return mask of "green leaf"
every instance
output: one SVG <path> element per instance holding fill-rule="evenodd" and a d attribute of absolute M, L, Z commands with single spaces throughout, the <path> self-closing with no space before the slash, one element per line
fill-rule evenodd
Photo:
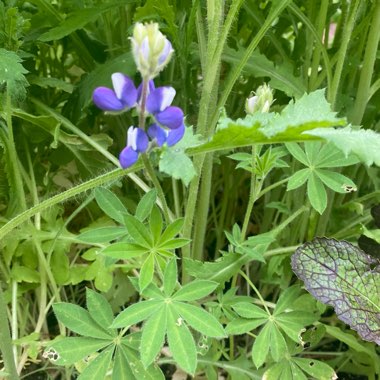
<path fill-rule="evenodd" d="M 26 93 L 26 87 L 29 85 L 24 75 L 29 72 L 21 65 L 22 60 L 15 52 L 0 48 L 0 85 L 5 83 L 7 87 L 9 94 L 13 100 L 24 100 Z"/>
<path fill-rule="evenodd" d="M 245 319 L 237 318 L 229 322 L 226 327 L 225 330 L 228 335 L 239 335 L 244 334 L 255 329 L 268 321 L 268 318 L 254 319 Z"/>
<path fill-rule="evenodd" d="M 154 204 L 151 214 L 149 222 L 151 234 L 152 234 L 153 240 L 154 243 L 157 244 L 160 238 L 162 230 L 163 224 L 163 222 L 161 212 L 158 207 Z"/>
<path fill-rule="evenodd" d="M 87 23 L 92 22 L 97 19 L 100 15 L 108 10 L 118 6 L 123 6 L 128 3 L 132 3 L 136 0 L 125 0 L 97 6 L 96 8 L 88 8 L 77 10 L 71 14 L 65 19 L 61 22 L 59 26 L 53 28 L 39 37 L 39 40 L 45 42 L 58 40 L 64 37 L 69 35 L 79 29 L 82 29 Z"/>
<path fill-rule="evenodd" d="M 162 305 L 162 301 L 156 300 L 148 300 L 146 301 L 141 301 L 137 303 L 133 304 L 126 309 L 121 312 L 114 320 L 111 326 L 113 328 L 122 328 L 136 324 L 146 319 L 155 312 L 160 305 Z"/>
<path fill-rule="evenodd" d="M 273 315 L 276 316 L 282 313 L 287 309 L 292 307 L 293 303 L 298 299 L 301 291 L 300 287 L 297 285 L 293 285 L 282 292 L 276 304 L 276 306 L 274 310 Z"/>
<path fill-rule="evenodd" d="M 112 309 L 110 305 L 107 301 L 104 296 L 86 287 L 86 305 L 91 317 L 101 326 L 106 329 L 111 325 L 114 317 L 113 314 Z"/>
<path fill-rule="evenodd" d="M 191 127 L 186 128 L 184 137 L 176 144 L 172 147 L 165 147 L 161 154 L 159 164 L 159 170 L 167 174 L 176 179 L 181 179 L 186 187 L 197 174 L 192 161 L 185 152 L 186 149 L 200 144 L 199 136 L 194 136 Z"/>
<path fill-rule="evenodd" d="M 346 120 L 335 117 L 336 113 L 332 112 L 324 96 L 324 90 L 318 90 L 310 94 L 306 94 L 300 99 L 295 102 L 291 102 L 282 110 L 281 114 L 269 113 L 256 113 L 252 115 L 248 115 L 243 119 L 239 119 L 235 121 L 225 117 L 221 118 L 216 132 L 210 141 L 193 149 L 188 149 L 188 154 L 194 154 L 210 152 L 220 150 L 232 149 L 237 147 L 250 146 L 254 144 L 269 144 L 299 141 L 318 140 L 303 132 L 311 130 L 315 128 L 325 128 L 338 125 L 344 125 Z"/>
<path fill-rule="evenodd" d="M 151 283 L 153 278 L 154 272 L 155 255 L 152 253 L 147 256 L 147 257 L 142 266 L 140 271 L 139 284 L 140 292 L 141 292 Z"/>
<path fill-rule="evenodd" d="M 314 209 L 321 215 L 326 208 L 327 204 L 327 196 L 326 191 L 321 180 L 313 173 L 311 173 L 307 185 L 307 194 L 311 204 Z"/>
<path fill-rule="evenodd" d="M 112 375 L 112 380 L 135 380 L 135 378 L 131 369 L 128 362 L 128 358 L 124 355 L 123 349 L 121 344 L 116 349 L 114 360 L 114 365 Z"/>
<path fill-rule="evenodd" d="M 303 185 L 308 179 L 310 175 L 310 170 L 305 168 L 298 171 L 291 176 L 288 181 L 287 186 L 287 191 L 293 190 Z"/>
<path fill-rule="evenodd" d="M 75 363 L 93 353 L 113 343 L 111 337 L 107 340 L 84 337 L 66 337 L 48 345 L 44 355 L 56 364 L 61 365 L 71 365 Z"/>
<path fill-rule="evenodd" d="M 180 238 L 175 238 L 177 239 L 168 240 L 163 243 L 160 243 L 158 247 L 158 249 L 170 250 L 173 249 L 180 248 L 186 245 L 191 241 L 190 239 Z"/>
<path fill-rule="evenodd" d="M 171 240 L 177 235 L 178 235 L 181 230 L 183 226 L 184 220 L 183 218 L 179 218 L 181 219 L 177 219 L 167 226 L 160 238 L 159 243 L 159 244 L 163 244 L 167 241 Z"/>
<path fill-rule="evenodd" d="M 164 274 L 164 279 L 163 283 L 164 287 L 164 292 L 167 297 L 171 296 L 175 288 L 177 281 L 177 263 L 175 258 L 174 258 L 168 261 Z"/>
<path fill-rule="evenodd" d="M 359 162 L 359 159 L 353 154 L 349 155 L 348 157 L 332 143 L 328 141 L 328 143 L 323 144 L 322 148 L 319 150 L 318 156 L 314 164 L 316 167 L 320 168 L 343 167 L 353 165 Z"/>
<path fill-rule="evenodd" d="M 297 159 L 299 161 L 306 166 L 309 166 L 308 160 L 305 153 L 299 145 L 300 144 L 294 143 L 288 143 L 284 145 L 286 146 L 286 147 L 293 157 Z"/>
<path fill-rule="evenodd" d="M 300 279 L 304 281 L 306 289 L 315 297 L 322 302 L 333 306 L 339 319 L 348 324 L 364 339 L 380 344 L 380 322 L 379 318 L 380 308 L 380 261 L 366 254 L 358 248 L 347 242 L 324 238 L 318 238 L 299 247 L 292 257 L 292 269 Z"/>
<path fill-rule="evenodd" d="M 207 312 L 203 309 L 199 307 L 181 302 L 173 301 L 173 306 L 176 310 L 186 321 L 191 327 L 200 332 L 204 335 L 211 337 L 220 338 L 225 337 L 225 333 L 223 327 L 215 317 L 211 314 Z"/>
<path fill-rule="evenodd" d="M 133 237 L 134 241 L 139 244 L 145 247 L 149 248 L 152 246 L 153 240 L 152 242 L 152 237 L 149 231 L 142 222 L 135 217 L 134 217 L 130 215 L 126 215 L 124 218 L 125 225 L 127 229 L 130 236 Z"/>
<path fill-rule="evenodd" d="M 271 323 L 266 323 L 260 332 L 257 336 L 252 347 L 252 358 L 253 362 L 257 368 L 261 367 L 265 362 L 269 351 L 271 331 Z"/>
<path fill-rule="evenodd" d="M 110 347 L 103 351 L 91 361 L 81 374 L 76 379 L 81 380 L 105 379 L 107 371 L 110 366 L 114 349 L 114 347 Z"/>
<path fill-rule="evenodd" d="M 181 288 L 173 295 L 172 299 L 178 301 L 192 301 L 200 299 L 208 295 L 215 290 L 219 283 L 215 282 L 206 280 L 195 280 L 191 282 L 186 284 Z"/>
<path fill-rule="evenodd" d="M 273 360 L 277 362 L 285 355 L 288 351 L 287 345 L 284 337 L 281 333 L 278 328 L 274 323 L 270 323 L 271 328 L 270 329 L 270 350 Z"/>
<path fill-rule="evenodd" d="M 137 257 L 149 252 L 149 249 L 137 244 L 119 242 L 121 243 L 114 243 L 102 250 L 102 254 L 116 259 L 125 260 L 132 258 Z"/>
<path fill-rule="evenodd" d="M 167 322 L 166 320 L 167 316 L 167 312 L 166 308 L 163 304 L 159 309 L 157 308 L 156 312 L 147 320 L 143 326 L 142 331 L 140 350 L 141 354 L 141 359 L 144 366 L 147 367 L 153 362 L 160 351 L 163 345 L 166 331 Z"/>
<path fill-rule="evenodd" d="M 360 160 L 362 162 L 369 166 L 374 163 L 378 166 L 380 166 L 380 134 L 370 130 L 365 130 L 361 129 L 355 130 L 350 127 L 342 129 L 336 129 L 332 128 L 324 129 L 317 129 L 305 132 L 306 135 L 320 137 L 332 142 L 347 156 L 351 152 L 355 154 Z"/>
<path fill-rule="evenodd" d="M 127 233 L 126 229 L 122 227 L 101 227 L 99 228 L 95 228 L 84 232 L 77 236 L 77 240 L 87 243 L 105 243 L 119 238 L 126 235 Z"/>
<path fill-rule="evenodd" d="M 95 198 L 97 203 L 102 210 L 109 216 L 120 223 L 124 224 L 124 215 L 129 213 L 125 207 L 118 197 L 114 193 L 109 190 L 105 188 L 100 187 L 95 189 Z"/>
<path fill-rule="evenodd" d="M 40 274 L 34 269 L 29 268 L 25 266 L 15 264 L 11 271 L 11 276 L 14 281 L 19 282 L 36 283 L 40 283 L 41 279 Z"/>
<path fill-rule="evenodd" d="M 240 316 L 244 318 L 257 319 L 268 318 L 268 314 L 261 308 L 248 302 L 238 302 L 232 306 L 236 313 Z"/>
<path fill-rule="evenodd" d="M 323 183 L 334 191 L 340 193 L 345 193 L 354 191 L 358 190 L 355 184 L 352 180 L 345 176 L 339 173 L 328 170 L 319 169 L 315 169 L 314 173 L 318 176 Z"/>
<path fill-rule="evenodd" d="M 305 372 L 310 376 L 317 379 L 323 380 L 327 380 L 336 379 L 336 374 L 334 370 L 328 365 L 317 360 L 313 359 L 299 358 L 295 357 L 291 359 L 295 363 Z"/>
<path fill-rule="evenodd" d="M 74 332 L 81 335 L 91 337 L 103 339 L 109 339 L 113 337 L 107 332 L 99 325 L 98 325 L 90 315 L 88 311 L 81 307 L 80 306 L 68 303 L 55 303 L 53 307 L 54 312 L 58 320 L 68 328 Z"/>
<path fill-rule="evenodd" d="M 138 205 L 135 213 L 135 217 L 142 222 L 150 215 L 153 207 L 156 201 L 157 195 L 157 191 L 154 189 L 152 189 L 143 196 L 140 201 Z"/>
<path fill-rule="evenodd" d="M 172 307 L 168 306 L 167 327 L 167 336 L 169 347 L 174 359 L 178 366 L 188 373 L 194 374 L 197 366 L 197 351 L 193 336 L 186 325 Z"/>

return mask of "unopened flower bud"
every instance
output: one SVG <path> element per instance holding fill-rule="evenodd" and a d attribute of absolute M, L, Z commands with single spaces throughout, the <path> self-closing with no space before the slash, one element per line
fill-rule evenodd
<path fill-rule="evenodd" d="M 269 112 L 270 107 L 273 102 L 273 94 L 272 90 L 269 85 L 265 84 L 258 87 L 253 96 L 253 94 L 246 100 L 245 109 L 248 114 L 252 114 L 256 112 Z"/>
<path fill-rule="evenodd" d="M 170 42 L 160 31 L 157 23 L 141 24 L 143 23 L 136 23 L 131 40 L 132 42 L 132 51 L 137 67 L 144 79 L 153 79 L 169 62 L 174 51 Z"/>

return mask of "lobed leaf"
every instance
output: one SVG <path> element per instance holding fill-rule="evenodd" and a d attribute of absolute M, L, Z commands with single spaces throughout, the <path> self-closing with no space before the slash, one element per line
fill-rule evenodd
<path fill-rule="evenodd" d="M 292 257 L 292 269 L 300 279 L 304 281 L 306 289 L 315 297 L 323 303 L 333 306 L 339 319 L 348 324 L 364 339 L 380 344 L 380 261 L 368 255 L 358 248 L 347 242 L 324 238 L 318 238 L 299 247 Z"/>

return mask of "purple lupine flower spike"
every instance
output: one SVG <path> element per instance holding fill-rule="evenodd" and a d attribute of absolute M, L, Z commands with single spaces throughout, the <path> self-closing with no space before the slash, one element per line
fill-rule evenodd
<path fill-rule="evenodd" d="M 167 107 L 164 111 L 160 112 L 155 115 L 156 120 L 161 124 L 169 128 L 170 129 L 175 129 L 180 127 L 183 123 L 184 116 L 183 112 L 179 107 L 172 106 L 168 107 Z"/>
<path fill-rule="evenodd" d="M 185 133 L 185 126 L 183 123 L 181 126 L 175 129 L 170 130 L 168 133 L 167 139 L 166 142 L 168 146 L 172 146 L 174 145 L 182 139 Z"/>
<path fill-rule="evenodd" d="M 124 169 L 129 167 L 135 163 L 138 158 L 138 154 L 146 151 L 148 147 L 149 143 L 148 137 L 144 130 L 131 126 L 128 130 L 127 141 L 127 145 L 122 151 L 119 156 L 119 160 L 121 165 Z"/>
<path fill-rule="evenodd" d="M 168 131 L 156 124 L 154 124 L 149 127 L 148 132 L 149 137 L 157 140 L 157 145 L 161 147 L 165 142 L 169 147 L 174 145 L 181 140 L 184 135 L 185 131 L 185 126 L 183 123 L 179 128 L 173 129 Z"/>
<path fill-rule="evenodd" d="M 136 104 L 137 98 L 137 90 L 132 80 L 127 76 L 121 73 L 115 73 L 111 76 L 114 90 L 110 89 L 106 87 L 99 87 L 94 90 L 93 95 L 93 100 L 96 105 L 101 109 L 105 111 L 112 112 L 118 112 L 126 110 L 132 107 Z"/>

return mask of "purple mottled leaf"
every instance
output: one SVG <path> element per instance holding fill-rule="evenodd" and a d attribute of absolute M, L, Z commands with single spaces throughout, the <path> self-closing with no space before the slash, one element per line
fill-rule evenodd
<path fill-rule="evenodd" d="M 368 255 L 348 242 L 325 238 L 315 238 L 314 240 L 299 247 L 293 255 L 291 261 L 293 270 L 300 279 L 304 281 L 306 289 L 316 298 L 323 303 L 333 306 L 339 319 L 351 326 L 365 340 L 374 342 L 380 345 L 380 261 Z"/>

